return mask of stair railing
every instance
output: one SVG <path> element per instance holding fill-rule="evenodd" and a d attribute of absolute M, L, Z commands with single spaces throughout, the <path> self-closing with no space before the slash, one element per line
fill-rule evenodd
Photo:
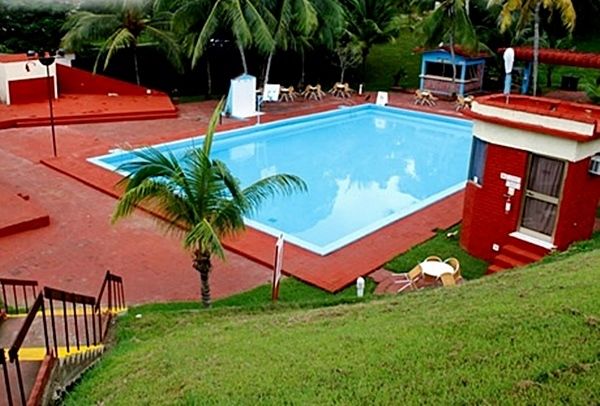
<path fill-rule="evenodd" d="M 106 318 L 105 322 L 109 321 L 113 314 L 126 308 L 123 282 L 122 277 L 119 276 L 107 271 L 102 285 L 96 301 L 96 312 L 101 322 L 102 318 L 102 307 L 103 301 L 106 302 Z M 103 341 L 104 337 L 102 329 L 102 324 L 100 321 L 100 336 Z M 105 293 L 107 294 L 105 299 L 104 297 Z"/>
<path fill-rule="evenodd" d="M 43 322 L 44 335 L 46 354 L 50 354 L 47 325 L 44 307 L 44 294 L 40 292 L 31 307 L 27 315 L 8 352 L 8 359 L 15 366 L 20 399 L 22 405 L 27 405 L 25 390 L 23 382 L 21 368 L 19 358 L 19 352 L 28 333 L 38 313 L 41 313 Z M 9 406 L 12 406 L 13 402 L 10 385 L 11 386 L 8 373 L 8 365 L 4 359 L 3 369 L 8 401 Z"/>
<path fill-rule="evenodd" d="M 29 313 L 29 303 L 33 302 L 37 296 L 38 281 L 4 278 L 0 278 L 0 286 L 2 293 L 2 306 L 6 314 L 12 314 Z M 11 298 L 11 292 L 12 294 L 12 301 Z"/>
<path fill-rule="evenodd" d="M 23 381 L 19 356 L 19 352 L 37 316 L 41 314 L 43 327 L 45 351 L 47 356 L 59 357 L 62 343 L 67 355 L 73 351 L 73 337 L 76 349 L 80 350 L 83 343 L 88 347 L 97 345 L 104 341 L 105 329 L 103 333 L 102 304 L 103 299 L 108 302 L 105 322 L 110 320 L 114 312 L 126 309 L 123 284 L 123 280 L 120 276 L 107 272 L 97 299 L 93 297 L 46 287 L 39 293 L 30 308 L 28 299 L 24 302 L 28 312 L 21 327 L 9 349 L 0 347 L 0 368 L 3 373 L 5 390 L 9 406 L 13 405 L 13 395 L 14 391 L 9 376 L 9 362 L 15 366 L 18 389 L 18 395 L 23 406 L 27 404 L 27 398 Z M 36 290 L 37 282 L 2 279 L 3 295 L 7 286 L 12 286 L 15 293 L 20 285 L 24 292 L 26 287 Z M 61 332 L 57 327 L 57 322 L 61 318 L 64 325 Z M 14 309 L 20 309 L 19 304 L 16 298 Z M 6 298 L 3 305 L 8 308 Z M 79 319 L 83 317 L 83 326 Z M 49 323 L 46 317 L 50 317 Z"/>

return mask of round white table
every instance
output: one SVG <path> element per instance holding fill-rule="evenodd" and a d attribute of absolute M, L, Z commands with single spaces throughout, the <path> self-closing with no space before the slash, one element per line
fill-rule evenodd
<path fill-rule="evenodd" d="M 420 266 L 423 273 L 425 275 L 437 278 L 444 274 L 454 274 L 454 269 L 449 264 L 442 262 L 432 261 L 421 262 Z"/>

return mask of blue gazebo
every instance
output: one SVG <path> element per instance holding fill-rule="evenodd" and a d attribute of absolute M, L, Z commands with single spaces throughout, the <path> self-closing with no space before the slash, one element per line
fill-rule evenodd
<path fill-rule="evenodd" d="M 422 52 L 422 58 L 420 80 L 420 89 L 429 91 L 435 94 L 447 96 L 459 95 L 463 96 L 480 92 L 482 91 L 486 54 L 469 55 L 463 51 L 458 47 L 455 47 L 455 54 L 456 76 L 454 81 L 452 80 L 453 72 L 452 56 L 448 49 L 444 48 Z"/>

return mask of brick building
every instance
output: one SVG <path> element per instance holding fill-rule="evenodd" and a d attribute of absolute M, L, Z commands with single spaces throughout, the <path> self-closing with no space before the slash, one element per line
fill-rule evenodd
<path fill-rule="evenodd" d="M 489 271 L 494 272 L 534 261 L 553 249 L 564 250 L 575 241 L 589 238 L 593 231 L 600 194 L 600 129 L 600 107 L 512 94 L 508 103 L 503 95 L 492 95 L 478 98 L 470 111 L 466 112 L 474 121 L 474 140 L 465 198 L 461 244 L 471 254 L 492 262 Z"/>

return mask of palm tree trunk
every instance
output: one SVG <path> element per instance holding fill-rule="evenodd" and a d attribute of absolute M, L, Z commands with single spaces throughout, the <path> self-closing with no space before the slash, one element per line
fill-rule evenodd
<path fill-rule="evenodd" d="M 341 69 L 340 79 L 340 83 L 344 83 L 345 70 L 346 70 L 345 66 L 342 66 Z"/>
<path fill-rule="evenodd" d="M 267 61 L 266 70 L 265 68 L 264 84 L 263 89 L 266 89 L 266 85 L 268 84 L 270 73 L 271 65 L 274 52 L 275 51 L 273 51 L 269 53 L 269 55 Z"/>
<path fill-rule="evenodd" d="M 539 67 L 539 58 L 540 26 L 540 16 L 541 0 L 538 0 L 535 6 L 534 21 L 534 38 L 533 61 L 533 96 L 537 96 L 538 69 Z"/>
<path fill-rule="evenodd" d="M 134 68 L 135 72 L 136 82 L 139 87 L 140 84 L 140 79 L 138 63 L 137 48 L 137 44 L 135 43 L 133 43 L 132 47 L 134 64 Z"/>
<path fill-rule="evenodd" d="M 242 44 L 238 41 L 237 44 L 241 59 L 244 72 L 244 74 L 247 74 L 248 72 L 248 68 L 244 49 Z"/>
<path fill-rule="evenodd" d="M 303 46 L 300 51 L 301 61 L 301 76 L 299 85 L 302 86 L 304 85 L 305 81 L 305 52 Z"/>
<path fill-rule="evenodd" d="M 201 284 L 201 295 L 202 303 L 205 308 L 209 308 L 211 305 L 211 294 L 210 290 L 209 277 L 212 266 L 209 253 L 205 253 L 200 250 L 197 250 L 194 255 L 194 267 L 198 272 L 200 276 Z"/>
<path fill-rule="evenodd" d="M 455 88 L 457 70 L 455 56 L 454 41 L 454 37 L 453 33 L 450 33 L 449 42 L 449 46 L 451 55 L 452 73 L 452 84 Z"/>
<path fill-rule="evenodd" d="M 207 54 L 206 62 L 207 82 L 207 95 L 210 96 L 212 95 L 212 80 L 211 69 L 210 60 Z"/>

